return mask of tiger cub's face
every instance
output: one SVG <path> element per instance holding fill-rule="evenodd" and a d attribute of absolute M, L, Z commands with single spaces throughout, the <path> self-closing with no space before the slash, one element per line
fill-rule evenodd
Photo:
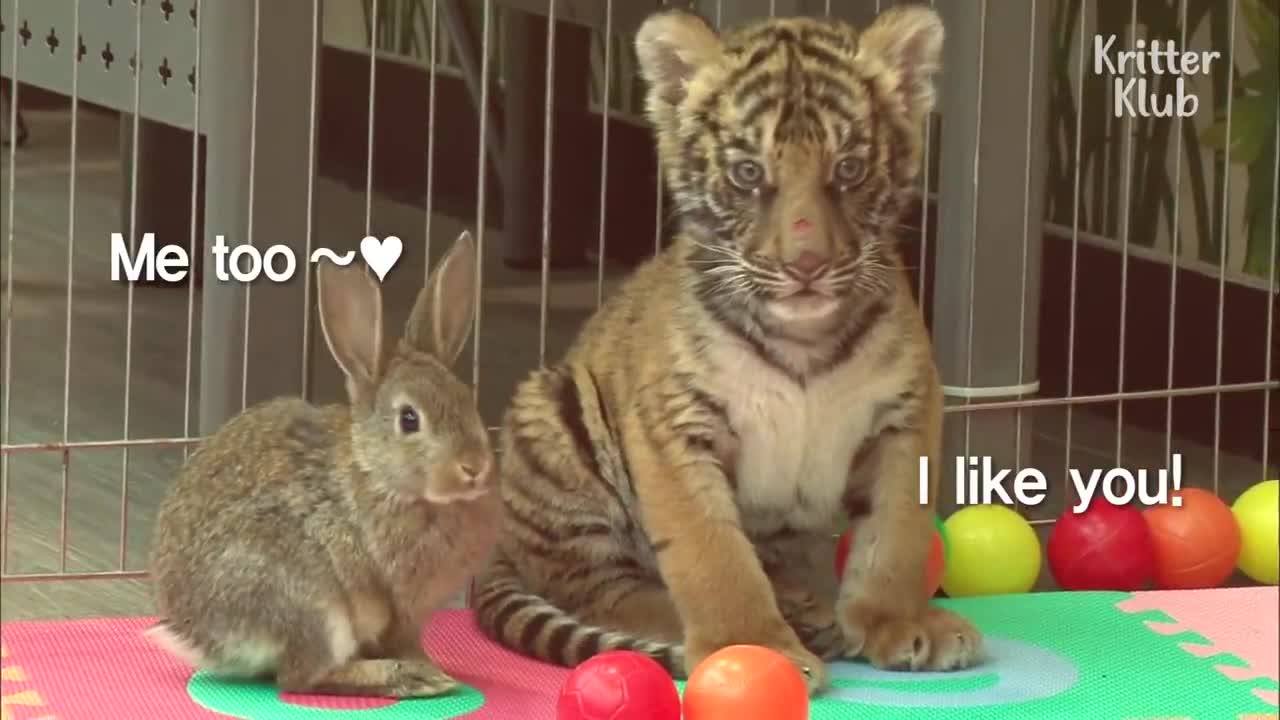
<path fill-rule="evenodd" d="M 842 22 L 818 18 L 765 20 L 720 37 L 702 18 L 680 10 L 652 15 L 637 34 L 636 47 L 649 88 L 647 109 L 657 133 L 663 169 L 690 247 L 689 260 L 703 292 L 723 308 L 764 326 L 834 322 L 857 295 L 888 291 L 891 279 L 886 250 L 903 204 L 912 196 L 923 136 L 923 120 L 933 106 L 932 76 L 938 62 L 943 31 L 936 15 L 926 7 L 889 9 L 862 33 Z"/>

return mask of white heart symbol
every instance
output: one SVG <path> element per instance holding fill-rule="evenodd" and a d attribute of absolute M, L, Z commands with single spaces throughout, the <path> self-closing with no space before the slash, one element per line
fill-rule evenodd
<path fill-rule="evenodd" d="M 367 236 L 360 242 L 360 252 L 368 265 L 378 277 L 379 281 L 382 281 L 398 260 L 402 252 L 402 242 L 397 236 L 389 236 L 380 241 L 374 236 Z"/>

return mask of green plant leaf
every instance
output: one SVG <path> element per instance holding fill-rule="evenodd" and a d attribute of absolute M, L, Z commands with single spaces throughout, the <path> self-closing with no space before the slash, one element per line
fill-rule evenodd
<path fill-rule="evenodd" d="M 1244 202 L 1244 215 L 1248 230 L 1244 271 L 1267 279 L 1275 269 L 1271 245 L 1279 218 L 1273 204 L 1276 190 L 1276 155 L 1280 150 L 1277 144 L 1277 129 L 1274 123 L 1261 151 L 1250 166 L 1248 174 L 1248 185 Z"/>
<path fill-rule="evenodd" d="M 1204 130 L 1200 135 L 1200 140 L 1202 144 L 1210 148 L 1221 150 L 1226 148 L 1226 139 L 1227 125 L 1225 120 L 1219 120 Z"/>
<path fill-rule="evenodd" d="M 1269 49 L 1273 51 L 1270 55 L 1259 55 L 1260 62 L 1266 63 L 1268 57 L 1274 62 L 1275 50 L 1280 37 L 1280 25 L 1275 14 L 1269 9 L 1256 0 L 1244 0 L 1240 5 L 1241 11 L 1245 18 L 1250 37 L 1250 45 L 1260 51 Z"/>
<path fill-rule="evenodd" d="M 1262 93 L 1268 85 L 1274 82 L 1274 77 L 1268 72 L 1269 68 L 1259 67 L 1243 75 L 1237 83 L 1237 87 L 1255 92 Z"/>
<path fill-rule="evenodd" d="M 1275 98 L 1268 99 L 1262 96 L 1237 97 L 1232 108 L 1230 157 L 1232 162 L 1250 164 L 1257 160 L 1261 149 L 1269 135 L 1273 134 L 1276 122 Z"/>

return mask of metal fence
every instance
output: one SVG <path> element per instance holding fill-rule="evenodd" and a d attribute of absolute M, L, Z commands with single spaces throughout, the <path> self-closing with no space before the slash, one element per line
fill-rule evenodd
<path fill-rule="evenodd" d="M 1107 439 L 1089 455 L 1133 465 L 1141 452 L 1163 464 L 1193 445 L 1204 446 L 1197 482 L 1225 495 L 1275 474 L 1277 171 L 1275 97 L 1259 99 L 1253 78 L 1275 41 L 1274 2 L 1251 0 L 1131 0 L 1127 3 L 1074 0 L 940 0 L 948 34 L 940 107 L 929 129 L 918 217 L 903 235 L 947 390 L 947 454 L 991 455 L 1008 467 L 1038 466 L 1058 489 L 1054 512 L 1028 510 L 1036 524 L 1048 524 L 1067 501 L 1066 471 L 1080 465 L 1082 436 Z M 337 211 L 322 202 L 317 154 L 326 21 L 321 4 L 250 1 L 3 0 L 0 6 L 0 72 L 4 80 L 3 297 L 2 580 L 141 578 L 137 508 L 150 506 L 186 447 L 242 407 L 282 392 L 318 396 L 312 281 L 307 261 Z M 625 270 L 608 269 L 607 199 L 619 123 L 641 123 L 630 33 L 655 2 L 349 0 L 347 11 L 363 16 L 368 75 L 367 128 L 367 169 L 350 243 L 380 233 L 374 147 L 401 139 L 377 136 L 375 92 L 389 63 L 416 68 L 429 103 L 425 196 L 414 227 L 395 230 L 424 273 L 450 221 L 473 226 L 483 255 L 499 252 L 489 227 L 487 169 L 496 168 L 504 203 L 520 195 L 522 182 L 503 170 L 510 148 L 491 111 L 505 95 L 499 52 L 509 27 L 531 13 L 547 16 L 547 55 L 555 56 L 558 19 L 591 28 L 589 110 L 600 117 L 600 136 L 581 140 L 599 154 L 599 195 L 557 199 L 553 122 L 544 122 L 539 267 L 522 275 L 485 263 L 469 377 L 485 395 L 491 364 L 513 374 L 554 358 L 553 329 L 570 336 L 577 320 L 554 309 L 553 203 L 596 204 L 594 305 Z M 102 123 L 89 104 L 119 114 L 126 156 L 93 162 L 123 169 L 126 202 L 115 224 L 139 229 L 139 174 L 156 173 L 142 153 L 149 122 L 189 132 L 189 168 L 168 180 L 189 185 L 187 255 L 208 261 L 211 237 L 225 233 L 228 245 L 284 243 L 299 257 L 297 282 L 240 284 L 186 278 L 183 290 L 86 279 L 83 264 L 100 272 L 113 225 L 83 218 L 119 189 L 86 174 L 81 149 Z M 1095 38 L 1110 34 L 1126 49 L 1155 36 L 1222 53 L 1214 72 L 1188 81 L 1201 109 L 1193 116 L 1118 115 L 1114 79 L 1093 72 Z M 446 221 L 435 204 L 442 170 L 430 161 L 451 138 L 437 135 L 439 80 L 447 75 L 464 85 L 476 125 L 474 215 Z M 880 2 L 719 1 L 693 4 L 720 25 L 768 14 L 834 13 L 864 24 L 882 9 Z M 497 320 L 491 294 L 504 282 L 528 290 L 536 274 L 536 291 L 520 296 L 537 307 L 536 341 L 514 362 L 510 340 L 490 324 L 529 325 L 530 313 Z M 69 98 L 65 149 L 50 148 L 52 111 L 30 111 L 23 102 L 35 87 Z M 109 527 L 116 547 L 76 550 L 77 522 Z M 167 342 L 139 350 L 141 304 L 151 322 L 175 322 Z M 165 447 L 176 452 L 148 480 L 139 480 L 139 456 Z M 111 430 L 75 432 L 76 418 L 108 417 Z M 81 352 L 75 337 L 92 329 L 111 339 Z M 655 249 L 662 245 L 662 194 L 654 187 Z M 555 77 L 547 65 L 545 117 L 552 118 Z M 1135 418 L 1162 411 L 1163 422 L 1135 430 Z M 19 545 L 43 559 L 10 565 Z M 1199 424 L 1212 430 L 1196 441 L 1180 428 Z M 96 452 L 118 453 L 110 463 L 77 459 Z M 1160 77 L 1148 92 L 1172 92 Z"/>

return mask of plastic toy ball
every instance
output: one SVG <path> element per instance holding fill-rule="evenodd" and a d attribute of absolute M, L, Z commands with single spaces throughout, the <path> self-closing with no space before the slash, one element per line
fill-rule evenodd
<path fill-rule="evenodd" d="M 638 653 L 623 651 L 611 651 L 595 656 L 575 668 L 562 688 L 557 705 L 557 720 L 681 720 L 680 696 L 675 684 L 670 675 L 652 658 Z"/>
<path fill-rule="evenodd" d="M 1038 578 L 1042 562 L 1040 543 L 1034 530 L 1026 519 L 1012 509 L 1002 505 L 975 505 L 964 507 L 948 517 L 944 524 L 950 550 L 942 582 L 942 589 L 951 597 L 1025 593 L 1033 587 Z"/>
<path fill-rule="evenodd" d="M 1196 488 L 1188 488 L 1170 493 L 1170 504 L 1153 507 L 1144 512 L 1151 536 L 1155 553 L 1155 585 L 1161 589 L 1193 589 L 1218 587 L 1233 573 L 1239 559 L 1242 545 L 1241 529 L 1231 509 L 1211 492 Z M 1173 506 L 1173 497 L 1181 497 L 1182 506 Z"/>
<path fill-rule="evenodd" d="M 1232 509 L 1241 530 L 1242 544 L 1238 565 L 1240 571 L 1256 582 L 1271 585 L 1280 584 L 1280 480 L 1273 479 L 1253 485 L 1233 503 Z"/>
<path fill-rule="evenodd" d="M 1084 511 L 1078 514 L 1069 509 L 1059 517 L 1047 542 L 1046 553 L 1052 575 L 1059 586 L 1066 590 L 1097 590 L 1132 591 L 1141 589 L 1149 584 L 1154 574 L 1154 551 L 1145 519 L 1140 511 L 1131 507 L 1119 506 L 1097 497 Z"/>
<path fill-rule="evenodd" d="M 764 647 L 748 645 L 737 645 L 724 648 L 709 656 L 695 667 L 688 678 L 684 695 L 684 720 L 809 720 L 809 696 L 806 684 L 799 671 L 782 655 Z"/>
<path fill-rule="evenodd" d="M 926 573 L 924 581 L 924 590 L 927 597 L 935 595 L 940 587 L 948 553 L 945 529 L 941 521 L 935 515 L 934 522 L 934 530 L 927 560 Z M 846 561 L 852 546 L 853 538 L 852 530 L 847 530 L 840 537 L 837 545 L 835 567 L 838 580 L 842 579 Z"/>

